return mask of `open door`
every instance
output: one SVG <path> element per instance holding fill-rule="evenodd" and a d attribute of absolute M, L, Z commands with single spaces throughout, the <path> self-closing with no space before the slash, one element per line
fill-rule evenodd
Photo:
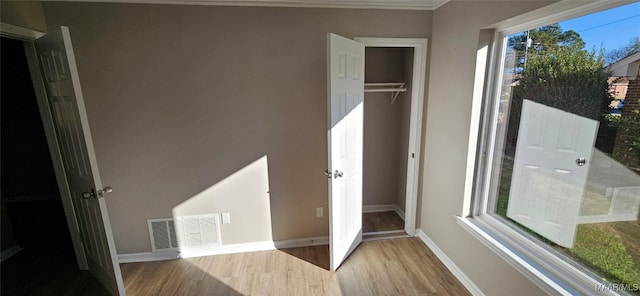
<path fill-rule="evenodd" d="M 68 27 L 61 27 L 50 31 L 49 33 L 35 41 L 36 48 L 46 89 L 49 106 L 53 115 L 53 121 L 60 149 L 75 215 L 78 223 L 78 229 L 86 256 L 89 270 L 113 295 L 125 295 L 124 287 L 115 249 L 114 241 L 103 193 L 111 192 L 109 187 L 103 189 L 100 178 L 83 98 L 81 90 Z"/>
<path fill-rule="evenodd" d="M 578 218 L 589 170 L 593 148 L 598 127 L 597 121 L 527 100 L 524 100 L 522 110 L 507 211 L 508 217 L 559 245 L 568 248 L 573 246 Z"/>
<path fill-rule="evenodd" d="M 329 178 L 329 209 L 330 231 L 330 270 L 336 270 L 347 257 L 362 241 L 363 141 L 364 55 L 364 44 L 333 34 L 328 34 L 328 145 L 328 169 L 326 173 Z"/>

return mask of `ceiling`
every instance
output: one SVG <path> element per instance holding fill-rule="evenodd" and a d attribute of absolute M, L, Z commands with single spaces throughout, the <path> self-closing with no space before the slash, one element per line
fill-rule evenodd
<path fill-rule="evenodd" d="M 120 3 L 137 3 L 160 4 L 202 5 L 242 6 L 263 6 L 286 7 L 336 8 L 378 9 L 396 9 L 419 10 L 435 10 L 450 0 L 183 0 L 88 0 L 81 0 L 81 2 L 99 2 Z M 77 0 L 42 0 L 45 1 L 57 1 L 80 2 Z"/>

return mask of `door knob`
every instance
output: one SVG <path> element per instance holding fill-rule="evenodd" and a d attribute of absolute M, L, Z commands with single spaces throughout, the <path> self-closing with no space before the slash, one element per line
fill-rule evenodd
<path fill-rule="evenodd" d="M 328 169 L 324 171 L 324 174 L 330 179 L 332 176 L 332 174 Z"/>
<path fill-rule="evenodd" d="M 586 163 L 586 159 L 583 157 L 578 158 L 576 160 L 576 164 L 579 166 L 584 166 Z"/>
<path fill-rule="evenodd" d="M 93 197 L 95 198 L 96 197 L 96 193 L 94 189 L 92 187 L 91 191 L 85 192 L 82 193 L 82 198 L 85 199 L 89 199 Z"/>
<path fill-rule="evenodd" d="M 336 170 L 335 170 L 334 174 L 334 178 L 343 177 L 343 172 Z"/>
<path fill-rule="evenodd" d="M 112 187 L 108 186 L 107 186 L 102 189 L 103 190 L 98 190 L 97 195 L 98 193 L 98 197 L 105 197 L 103 196 L 107 193 L 109 193 L 113 192 L 113 191 Z"/>

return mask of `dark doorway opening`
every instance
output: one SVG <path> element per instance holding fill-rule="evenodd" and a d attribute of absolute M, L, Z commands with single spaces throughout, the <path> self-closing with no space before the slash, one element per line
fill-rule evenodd
<path fill-rule="evenodd" d="M 0 43 L 1 82 L 0 107 L 1 134 L 0 173 L 0 192 L 2 208 L 2 250 L 1 295 L 109 295 L 88 271 L 79 271 L 58 188 L 55 174 L 32 82 L 22 41 L 2 37 Z"/>

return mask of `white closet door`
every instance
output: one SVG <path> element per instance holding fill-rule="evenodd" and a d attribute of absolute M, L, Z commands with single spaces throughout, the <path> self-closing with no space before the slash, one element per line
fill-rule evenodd
<path fill-rule="evenodd" d="M 34 42 L 35 44 L 47 90 L 47 97 L 54 119 L 54 125 L 61 150 L 65 172 L 71 194 L 89 270 L 113 295 L 126 295 L 117 258 L 115 247 L 105 201 L 101 193 L 102 187 L 80 84 L 68 28 L 60 26 Z"/>
<path fill-rule="evenodd" d="M 329 183 L 330 249 L 330 270 L 336 270 L 347 257 L 362 242 L 362 233 L 363 141 L 364 55 L 364 44 L 333 34 L 328 34 L 328 124 L 328 153 L 330 178 Z"/>
<path fill-rule="evenodd" d="M 574 240 L 579 211 L 586 183 L 594 143 L 599 122 L 524 99 L 520 124 L 509 197 L 507 216 L 517 222 L 561 246 L 571 248 Z"/>

